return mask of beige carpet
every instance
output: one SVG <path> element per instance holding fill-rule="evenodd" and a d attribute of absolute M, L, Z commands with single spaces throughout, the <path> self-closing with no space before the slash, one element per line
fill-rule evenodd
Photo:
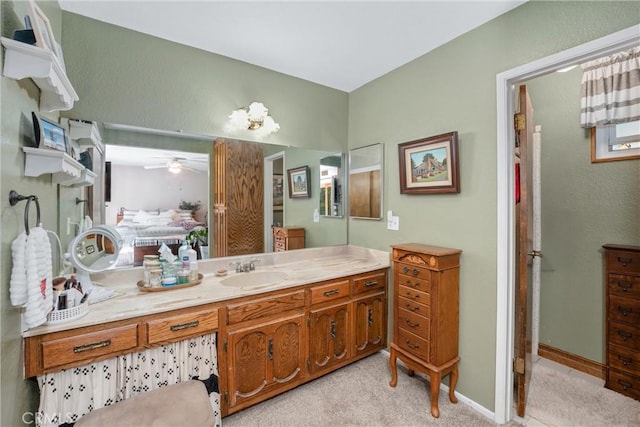
<path fill-rule="evenodd" d="M 386 354 L 378 353 L 272 399 L 227 417 L 223 418 L 223 427 L 283 426 L 386 426 L 390 427 L 433 426 L 495 426 L 495 423 L 472 409 L 462 402 L 454 405 L 449 402 L 447 393 L 441 392 L 439 397 L 440 419 L 433 419 L 430 414 L 428 381 L 418 376 L 408 377 L 405 370 L 399 367 L 397 387 L 393 388 L 389 387 L 390 373 Z"/>
<path fill-rule="evenodd" d="M 546 360 L 541 358 L 534 366 L 527 406 L 527 418 L 533 418 L 536 422 L 527 421 L 526 425 L 540 425 L 564 427 L 569 426 L 573 427 L 630 426 L 640 426 L 640 402 L 620 394 L 604 388 L 602 381 Z"/>

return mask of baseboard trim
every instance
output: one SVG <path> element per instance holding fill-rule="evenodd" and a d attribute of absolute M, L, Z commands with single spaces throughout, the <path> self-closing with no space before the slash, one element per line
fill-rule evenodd
<path fill-rule="evenodd" d="M 540 343 L 538 347 L 538 355 L 545 358 L 585 373 L 604 380 L 606 377 L 606 367 L 605 365 L 565 351 Z"/>
<path fill-rule="evenodd" d="M 455 391 L 455 395 L 459 401 L 465 403 L 477 412 L 486 417 L 491 421 L 495 422 L 495 413 L 471 399 L 457 391 Z M 448 395 L 449 387 L 445 384 L 441 383 L 440 388 L 442 391 Z M 390 357 L 390 353 L 386 348 L 380 351 L 388 358 Z M 428 376 L 419 372 L 415 372 L 415 375 L 419 375 L 425 379 L 429 380 Z M 397 364 L 407 367 L 400 359 L 397 359 Z"/>

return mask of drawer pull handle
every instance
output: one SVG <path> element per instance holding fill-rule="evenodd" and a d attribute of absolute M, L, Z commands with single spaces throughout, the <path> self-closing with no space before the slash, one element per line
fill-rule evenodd
<path fill-rule="evenodd" d="M 410 291 L 407 291 L 406 294 L 407 296 L 412 298 L 417 299 L 421 296 L 418 295 L 420 294 L 412 295 Z"/>
<path fill-rule="evenodd" d="M 373 280 L 365 282 L 363 286 L 365 287 L 369 287 L 374 286 L 378 284 L 377 280 Z"/>
<path fill-rule="evenodd" d="M 625 391 L 631 389 L 632 389 L 632 384 L 628 382 L 619 379 L 618 378 L 617 383 L 622 386 Z"/>
<path fill-rule="evenodd" d="M 623 341 L 626 341 L 632 337 L 632 334 L 628 332 L 620 330 L 618 330 L 618 335 L 622 337 Z"/>
<path fill-rule="evenodd" d="M 406 285 L 416 288 L 420 286 L 420 282 L 415 282 L 413 285 L 410 279 L 407 279 L 406 281 Z"/>
<path fill-rule="evenodd" d="M 412 306 L 411 304 L 407 303 L 406 306 L 406 308 L 410 310 L 416 312 L 414 311 L 418 311 L 420 310 L 419 306 Z"/>
<path fill-rule="evenodd" d="M 632 282 L 619 281 L 617 286 L 623 289 L 623 292 L 627 292 L 628 291 L 632 288 L 633 284 Z"/>
<path fill-rule="evenodd" d="M 326 297 L 333 295 L 339 294 L 340 293 L 339 289 L 335 289 L 327 291 L 326 291 L 322 294 Z"/>
<path fill-rule="evenodd" d="M 336 324 L 335 320 L 331 320 L 330 325 L 330 337 L 335 340 L 336 336 Z"/>
<path fill-rule="evenodd" d="M 273 341 L 274 340 L 270 339 L 268 341 L 268 360 L 273 360 Z"/>
<path fill-rule="evenodd" d="M 111 345 L 111 341 L 112 340 L 109 339 L 101 341 L 77 346 L 76 345 L 73 349 L 74 353 L 79 353 L 108 346 Z"/>
<path fill-rule="evenodd" d="M 629 264 L 633 263 L 632 262 L 632 258 L 626 258 L 618 257 L 617 260 L 625 267 Z"/>
<path fill-rule="evenodd" d="M 180 324 L 172 325 L 169 329 L 173 332 L 181 330 L 195 327 L 199 326 L 199 320 L 189 322 Z"/>
<path fill-rule="evenodd" d="M 408 326 L 412 328 L 416 328 L 420 326 L 419 322 L 412 323 L 410 320 L 411 319 L 406 318 L 405 320 Z"/>
<path fill-rule="evenodd" d="M 414 269 L 412 272 L 412 273 L 414 276 L 418 276 L 419 275 L 419 271 L 418 269 Z"/>
<path fill-rule="evenodd" d="M 413 344 L 409 341 L 411 340 L 406 339 L 405 342 L 407 345 L 409 347 L 413 349 L 419 349 L 420 345 L 416 343 L 417 344 Z"/>
<path fill-rule="evenodd" d="M 631 313 L 633 312 L 632 308 L 620 306 L 617 307 L 617 308 L 620 313 L 625 317 Z"/>
<path fill-rule="evenodd" d="M 622 362 L 624 366 L 628 366 L 631 365 L 632 361 L 632 358 L 629 358 L 621 355 L 617 355 L 617 358 Z"/>
<path fill-rule="evenodd" d="M 368 310 L 368 324 L 369 326 L 373 325 L 373 310 L 374 309 L 370 308 Z"/>
<path fill-rule="evenodd" d="M 409 272 L 409 268 L 408 267 L 404 267 L 402 271 L 403 271 L 404 274 L 407 274 Z"/>

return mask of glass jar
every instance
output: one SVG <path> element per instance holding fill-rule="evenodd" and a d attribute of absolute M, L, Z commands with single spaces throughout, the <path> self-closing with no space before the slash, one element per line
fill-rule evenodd
<path fill-rule="evenodd" d="M 145 286 L 151 286 L 150 273 L 151 270 L 162 269 L 161 264 L 156 257 L 155 259 L 151 258 L 146 258 L 147 256 L 145 255 L 145 259 L 143 260 L 144 276 L 144 280 Z"/>
<path fill-rule="evenodd" d="M 149 285 L 152 287 L 161 287 L 162 285 L 162 280 L 163 270 L 160 268 L 156 269 L 154 269 L 149 271 Z"/>

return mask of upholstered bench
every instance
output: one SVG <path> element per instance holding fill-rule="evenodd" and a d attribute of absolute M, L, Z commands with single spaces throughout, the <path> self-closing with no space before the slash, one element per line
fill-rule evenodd
<path fill-rule="evenodd" d="M 151 426 L 155 427 L 198 426 L 215 426 L 215 418 L 205 385 L 199 380 L 191 380 L 153 390 L 96 410 L 84 416 L 75 423 L 75 427 L 106 426 L 130 427 Z"/>

